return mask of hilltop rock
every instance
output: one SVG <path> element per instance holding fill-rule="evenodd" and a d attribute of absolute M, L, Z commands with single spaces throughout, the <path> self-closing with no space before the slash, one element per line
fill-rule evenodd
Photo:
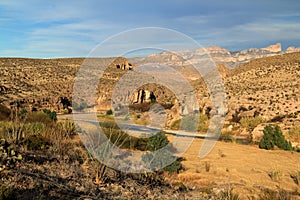
<path fill-rule="evenodd" d="M 159 62 L 161 64 L 171 65 L 179 68 L 190 66 L 192 64 L 200 63 L 202 59 L 207 59 L 208 54 L 216 64 L 225 64 L 229 68 L 233 68 L 241 65 L 250 61 L 254 59 L 278 55 L 285 53 L 289 53 L 296 52 L 300 51 L 300 47 L 296 48 L 297 47 L 290 47 L 285 51 L 282 50 L 280 42 L 267 47 L 259 49 L 255 48 L 246 49 L 241 51 L 231 52 L 227 49 L 216 46 L 207 47 L 194 50 L 184 50 L 168 52 L 164 52 L 159 54 L 153 54 L 144 58 L 135 58 L 134 61 L 139 62 L 142 60 L 151 63 Z"/>
<path fill-rule="evenodd" d="M 269 47 L 261 48 L 261 50 L 266 51 L 273 52 L 274 53 L 281 52 L 282 51 L 281 47 L 281 43 L 276 43 L 276 44 L 268 46 Z"/>
<path fill-rule="evenodd" d="M 297 48 L 293 46 L 291 46 L 287 48 L 285 52 L 287 53 L 298 52 L 300 51 L 300 47 Z"/>

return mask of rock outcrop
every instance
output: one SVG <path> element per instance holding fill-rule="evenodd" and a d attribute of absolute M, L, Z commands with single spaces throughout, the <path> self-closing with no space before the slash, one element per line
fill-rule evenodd
<path fill-rule="evenodd" d="M 275 53 L 282 52 L 281 45 L 280 43 L 276 43 L 276 44 L 268 46 L 269 47 L 261 48 L 262 51 L 265 51 Z"/>
<path fill-rule="evenodd" d="M 225 64 L 229 68 L 233 68 L 240 65 L 248 62 L 254 59 L 272 56 L 287 53 L 298 52 L 300 51 L 300 47 L 296 48 L 297 47 L 290 47 L 283 51 L 280 43 L 276 43 L 267 47 L 259 49 L 255 48 L 252 48 L 240 51 L 235 52 L 231 52 L 228 50 L 217 46 L 207 47 L 203 49 L 189 50 L 185 50 L 169 52 L 164 52 L 160 54 L 154 54 L 144 58 L 138 58 L 132 59 L 136 62 L 140 62 L 141 60 L 149 62 L 158 62 L 162 64 L 171 65 L 175 67 L 182 67 L 201 62 L 203 58 L 207 59 L 207 56 L 203 57 L 204 52 L 207 52 L 208 54 L 216 64 Z"/>

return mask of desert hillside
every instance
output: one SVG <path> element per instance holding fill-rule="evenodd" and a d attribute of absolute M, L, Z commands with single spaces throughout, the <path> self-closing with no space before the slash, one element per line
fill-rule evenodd
<path fill-rule="evenodd" d="M 295 126 L 299 126 L 300 101 L 299 92 L 299 63 L 300 53 L 288 53 L 269 57 L 256 59 L 230 70 L 224 65 L 220 65 L 219 69 L 224 80 L 227 99 L 227 113 L 225 127 L 235 134 L 244 135 L 252 134 L 252 130 L 241 130 L 238 123 L 241 118 L 250 117 L 264 117 L 266 122 L 279 123 L 285 131 Z M 13 108 L 30 110 L 40 110 L 45 108 L 59 112 L 68 112 L 71 108 L 71 100 L 75 76 L 80 66 L 84 60 L 80 58 L 72 59 L 51 59 L 47 60 L 37 59 L 29 59 L 1 58 L 0 103 L 8 107 Z M 128 71 L 129 67 L 136 63 L 130 64 L 126 59 L 120 58 L 116 59 L 112 58 L 110 59 L 96 59 L 95 70 L 98 65 L 109 65 L 99 82 L 98 88 L 99 88 L 96 99 L 90 97 L 90 105 L 95 105 L 96 110 L 110 110 L 110 101 L 113 89 L 122 76 L 128 72 L 143 78 L 143 74 L 134 70 Z M 151 84 L 143 86 L 137 90 L 135 96 L 126 97 L 133 103 L 140 103 L 145 100 L 149 102 L 151 92 L 158 102 L 166 105 L 169 121 L 166 126 L 170 127 L 176 120 L 180 119 L 180 113 L 179 104 L 175 100 L 174 94 L 165 87 Z M 209 113 L 211 104 L 208 92 L 205 83 L 201 77 L 195 76 L 196 72 L 189 66 L 178 68 L 178 70 L 193 86 L 199 101 L 199 108 L 201 112 L 209 117 Z M 138 93 L 145 93 L 145 99 L 138 99 Z M 169 77 L 166 71 L 166 74 L 160 74 L 160 77 Z M 127 95 L 128 91 L 123 90 L 124 95 Z M 89 73 L 93 73 L 93 69 L 89 69 Z M 130 81 L 124 84 L 131 85 Z M 157 71 L 157 73 L 165 73 L 162 71 Z M 89 94 L 84 95 L 89 97 Z"/>

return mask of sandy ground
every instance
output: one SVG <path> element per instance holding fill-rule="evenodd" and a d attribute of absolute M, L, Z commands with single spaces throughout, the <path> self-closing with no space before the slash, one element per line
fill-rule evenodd
<path fill-rule="evenodd" d="M 264 150 L 260 149 L 256 146 L 245 145 L 221 142 L 217 142 L 214 148 L 209 155 L 201 159 L 198 156 L 199 151 L 203 142 L 201 139 L 194 139 L 193 143 L 183 156 L 185 160 L 183 164 L 186 170 L 179 174 L 178 177 L 183 183 L 196 187 L 203 187 L 211 185 L 223 186 L 228 185 L 235 188 L 238 192 L 246 195 L 256 193 L 262 188 L 276 189 L 281 188 L 292 192 L 299 191 L 300 187 L 295 183 L 291 177 L 291 175 L 298 173 L 300 170 L 300 153 L 277 150 Z"/>

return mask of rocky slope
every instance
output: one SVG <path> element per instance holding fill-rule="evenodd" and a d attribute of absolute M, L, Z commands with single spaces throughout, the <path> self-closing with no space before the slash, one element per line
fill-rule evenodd
<path fill-rule="evenodd" d="M 91 77 L 97 77 L 100 67 L 107 67 L 98 83 L 98 88 L 94 97 L 87 88 L 77 88 L 84 98 L 80 100 L 87 103 L 87 108 L 99 110 L 107 110 L 111 108 L 111 102 L 121 113 L 122 111 L 117 102 L 148 103 L 154 100 L 167 108 L 167 118 L 172 121 L 179 119 L 181 114 L 198 106 L 200 111 L 204 114 L 211 114 L 210 94 L 204 81 L 190 64 L 186 65 L 182 62 L 174 67 L 183 77 L 179 78 L 174 70 L 162 70 L 158 67 L 150 70 L 148 74 L 143 73 L 135 68 L 135 64 L 157 61 L 171 63 L 180 57 L 163 52 L 160 56 L 149 56 L 135 63 L 124 58 L 91 59 L 88 63 L 94 66 L 86 69 L 86 73 Z M 218 69 L 224 81 L 227 98 L 227 124 L 229 125 L 235 118 L 260 116 L 269 121 L 280 122 L 285 130 L 300 125 L 300 80 L 300 53 L 293 53 L 283 54 L 279 44 L 258 50 L 253 49 L 243 52 L 233 53 L 217 48 L 209 48 L 213 55 L 228 55 L 228 56 L 245 54 L 251 52 L 259 52 L 251 54 L 246 59 L 252 59 L 253 55 L 263 56 L 259 53 L 268 52 L 266 55 L 281 54 L 274 56 L 256 59 L 233 69 L 228 69 L 227 64 L 218 65 Z M 8 107 L 13 108 L 32 110 L 48 109 L 62 112 L 71 107 L 70 103 L 76 74 L 84 60 L 80 58 L 72 59 L 56 59 L 48 60 L 12 58 L 1 58 L 0 63 L 0 103 Z M 197 106 L 189 99 L 183 99 L 194 90 L 199 102 Z M 191 83 L 192 88 L 188 89 L 184 87 L 184 79 Z M 175 88 L 178 94 L 172 93 L 172 88 L 163 85 L 168 84 Z M 178 101 L 175 96 L 180 97 L 181 94 L 183 101 Z M 290 47 L 286 51 L 293 51 L 298 49 Z M 130 95 L 130 89 L 134 88 L 133 95 Z M 113 91 L 119 88 L 118 93 Z"/>
<path fill-rule="evenodd" d="M 256 59 L 246 64 L 231 70 L 230 71 L 225 80 L 228 103 L 229 114 L 228 117 L 232 117 L 236 113 L 242 116 L 262 116 L 274 122 L 282 122 L 286 128 L 300 125 L 300 53 L 293 53 L 266 58 Z"/>

